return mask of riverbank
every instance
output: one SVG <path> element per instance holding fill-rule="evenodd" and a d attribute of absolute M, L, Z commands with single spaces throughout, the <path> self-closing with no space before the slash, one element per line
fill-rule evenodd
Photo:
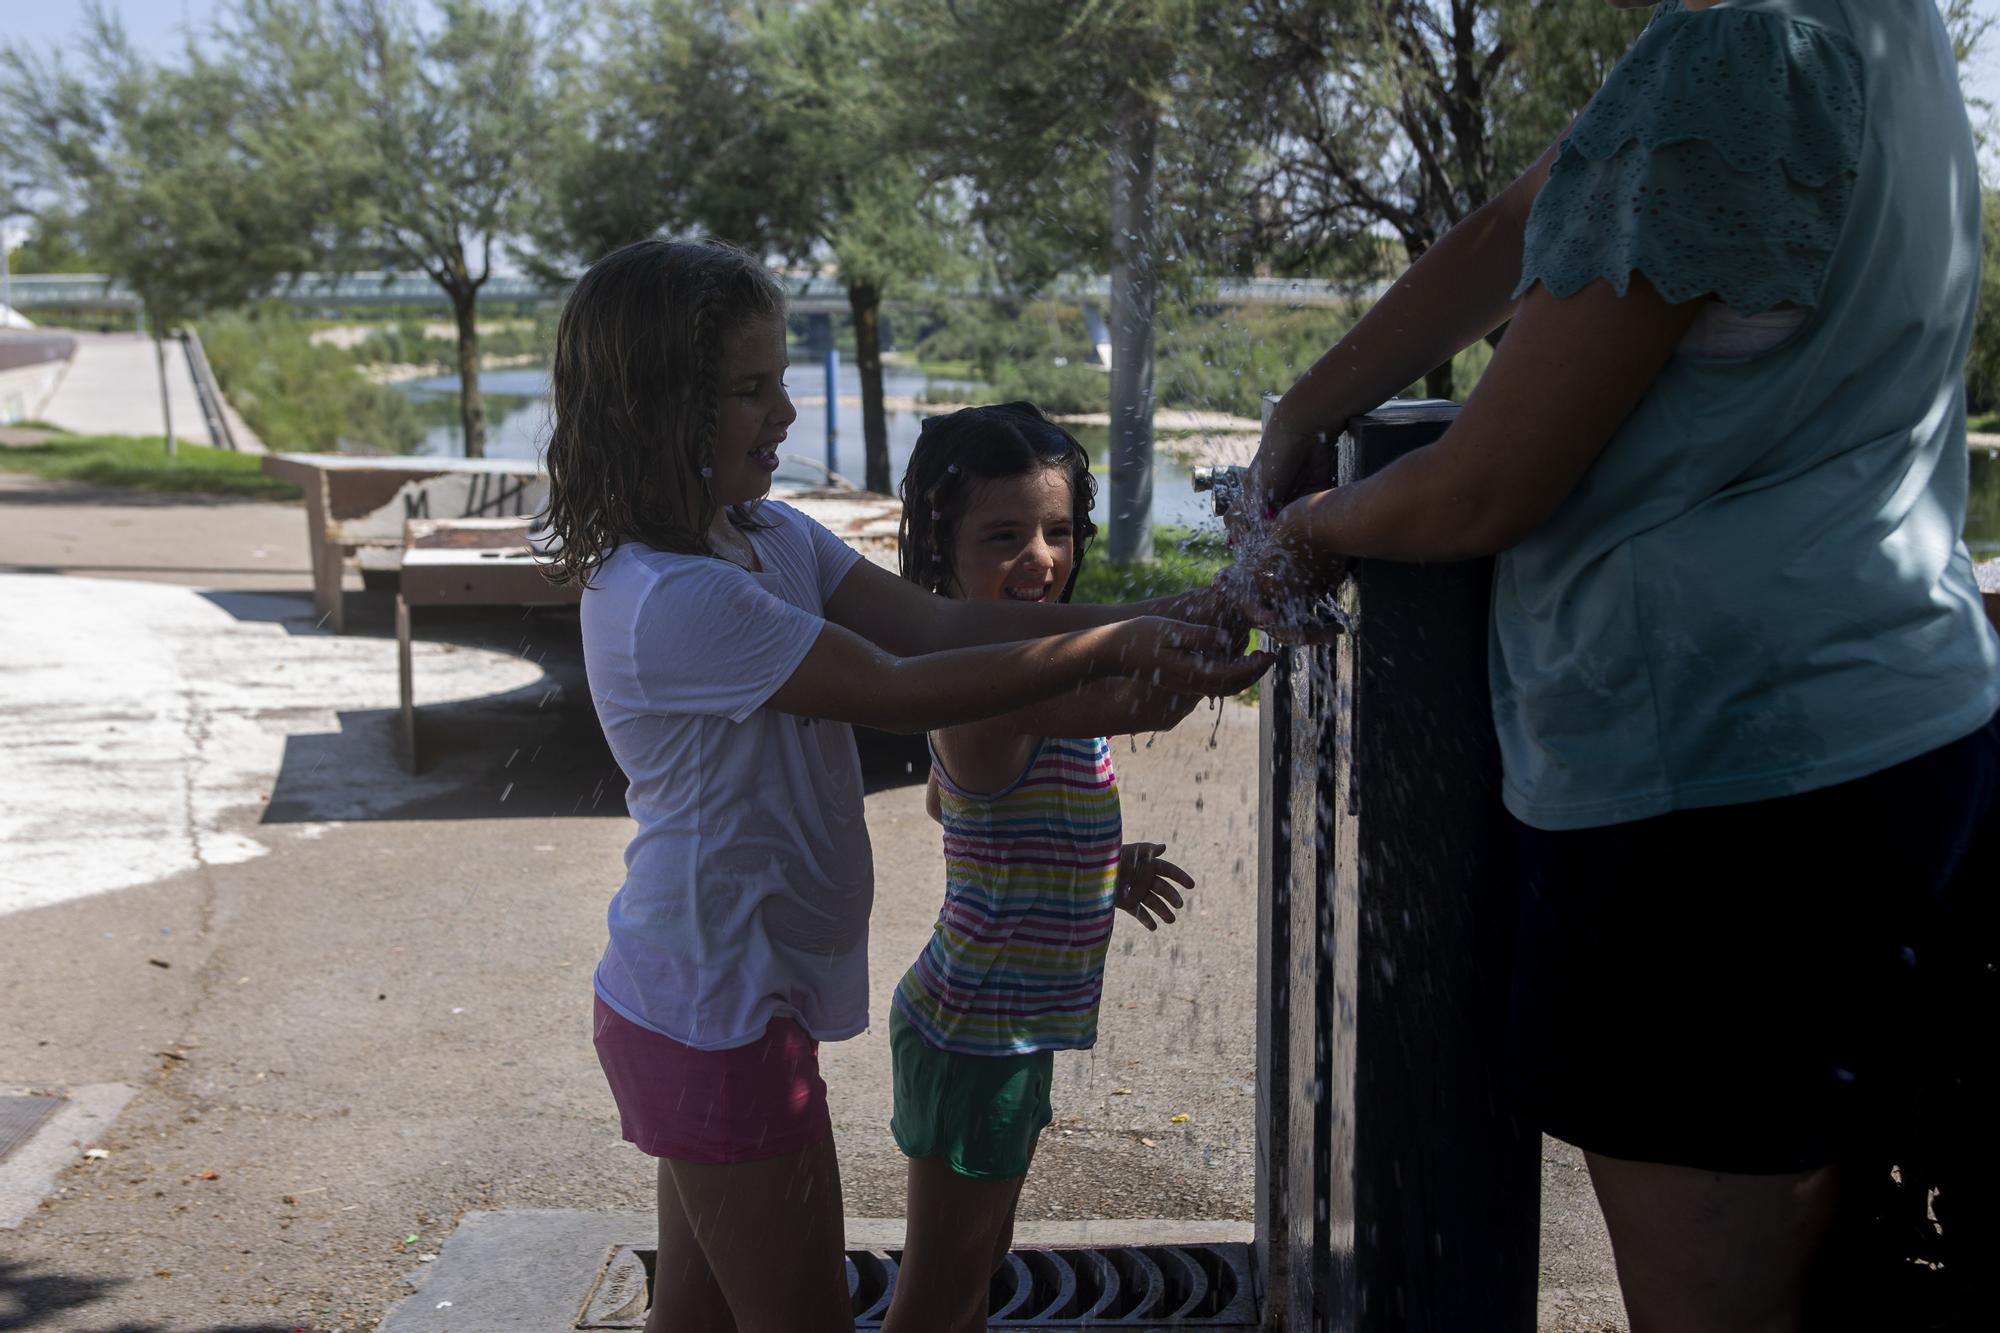
<path fill-rule="evenodd" d="M 1261 438 L 1260 422 L 1222 412 L 1185 408 L 1156 408 L 1153 418 L 1155 452 L 1185 466 L 1249 466 Z M 884 412 L 913 414 L 920 417 L 948 413 L 981 404 L 966 402 L 934 401 L 907 395 L 884 395 Z M 1110 429 L 1112 415 L 1108 412 L 1050 413 L 1051 419 L 1065 426 Z M 823 394 L 793 395 L 794 406 L 801 412 L 824 409 L 827 400 Z M 839 400 L 840 411 L 860 413 L 861 398 L 844 395 Z"/>
<path fill-rule="evenodd" d="M 1156 433 L 1181 433 L 1258 434 L 1262 425 L 1256 420 L 1223 412 L 1202 409 L 1158 407 L 1153 413 L 1153 427 Z M 940 401 L 912 396 L 884 395 L 884 411 L 937 415 L 981 404 L 971 402 Z M 1110 411 L 1072 413 L 1049 413 L 1050 418 L 1062 424 L 1108 427 L 1113 423 Z M 793 395 L 793 404 L 802 410 L 809 406 L 825 406 L 825 395 Z M 843 410 L 852 404 L 858 411 L 861 399 L 844 395 L 839 403 Z M 988 396 L 981 401 L 989 404 L 993 399 Z"/>
<path fill-rule="evenodd" d="M 423 363 L 358 363 L 357 372 L 371 383 L 384 387 L 407 382 L 457 374 L 456 363 L 433 362 Z M 502 369 L 513 369 L 543 364 L 546 358 L 537 353 L 481 356 L 480 361 L 481 372 Z"/>

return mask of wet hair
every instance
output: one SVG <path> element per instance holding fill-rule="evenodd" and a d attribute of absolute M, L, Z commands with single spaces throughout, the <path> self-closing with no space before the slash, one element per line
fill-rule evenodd
<path fill-rule="evenodd" d="M 953 582 L 957 530 L 979 488 L 986 482 L 1045 469 L 1062 471 L 1070 482 L 1075 559 L 1059 600 L 1068 601 L 1097 528 L 1090 517 L 1096 491 L 1087 453 L 1075 438 L 1030 403 L 1021 401 L 975 407 L 925 419 L 901 485 L 900 566 L 903 577 L 939 594 Z"/>
<path fill-rule="evenodd" d="M 719 509 L 710 484 L 719 417 L 723 339 L 758 319 L 785 317 L 784 287 L 756 257 L 727 243 L 650 240 L 627 245 L 602 257 L 583 274 L 564 305 L 556 331 L 552 375 L 552 428 L 545 459 L 551 487 L 546 521 L 562 545 L 545 570 L 554 582 L 587 584 L 595 570 L 618 545 L 633 541 L 663 550 L 713 555 L 707 532 Z M 739 527 L 758 527 L 753 505 L 736 505 L 729 512 Z"/>

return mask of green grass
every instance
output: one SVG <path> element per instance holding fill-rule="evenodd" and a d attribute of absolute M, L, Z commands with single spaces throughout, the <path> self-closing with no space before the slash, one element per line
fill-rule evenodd
<path fill-rule="evenodd" d="M 1229 561 L 1221 537 L 1165 524 L 1155 527 L 1155 560 L 1148 564 L 1118 565 L 1103 559 L 1099 553 L 1087 556 L 1072 598 L 1079 603 L 1121 603 L 1171 595 L 1208 585 Z M 1105 537 L 1101 532 L 1098 541 L 1101 554 Z"/>
<path fill-rule="evenodd" d="M 0 449 L 0 471 L 24 472 L 47 480 L 68 481 L 164 493 L 216 495 L 269 500 L 299 499 L 298 487 L 262 475 L 259 457 L 180 441 L 176 457 L 167 456 L 163 437 L 62 436 L 44 443 Z"/>
<path fill-rule="evenodd" d="M 978 365 L 970 359 L 949 359 L 931 360 L 917 359 L 915 367 L 931 379 L 978 382 L 981 378 Z"/>
<path fill-rule="evenodd" d="M 2000 433 L 2000 412 L 1989 412 L 1972 416 L 1968 422 L 1968 430 L 1973 433 Z"/>

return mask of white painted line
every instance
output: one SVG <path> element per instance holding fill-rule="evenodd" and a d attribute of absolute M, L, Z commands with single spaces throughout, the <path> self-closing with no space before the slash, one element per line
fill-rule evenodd
<path fill-rule="evenodd" d="M 101 1140 L 138 1089 L 120 1083 L 80 1086 L 69 1093 L 68 1104 L 54 1113 L 27 1142 L 0 1161 L 0 1229 L 15 1230 L 50 1192 L 60 1171 L 83 1156 L 83 1145 Z"/>

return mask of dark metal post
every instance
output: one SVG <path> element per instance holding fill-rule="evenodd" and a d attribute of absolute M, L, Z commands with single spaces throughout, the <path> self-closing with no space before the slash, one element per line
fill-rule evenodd
<path fill-rule="evenodd" d="M 1267 682 L 1261 765 L 1267 787 L 1260 841 L 1259 1134 L 1258 1233 L 1269 1327 L 1294 1330 L 1526 1333 L 1536 1325 L 1539 1139 L 1514 1117 L 1503 1051 L 1513 902 L 1485 670 L 1491 562 L 1422 566 L 1360 561 L 1324 611 L 1350 627 L 1334 647 L 1289 650 Z M 1437 437 L 1456 413 L 1455 404 L 1395 402 L 1350 423 L 1338 446 L 1338 478 L 1348 485 Z"/>

